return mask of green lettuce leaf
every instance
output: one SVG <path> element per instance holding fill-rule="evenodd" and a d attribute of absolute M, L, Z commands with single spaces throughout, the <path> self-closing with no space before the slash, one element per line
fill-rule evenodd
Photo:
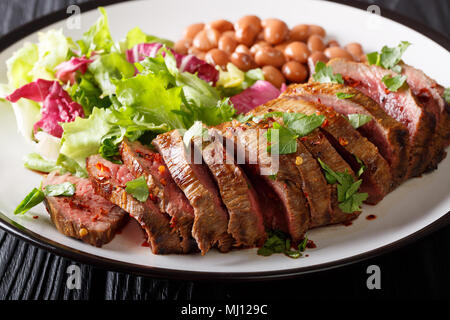
<path fill-rule="evenodd" d="M 109 53 L 114 44 L 110 31 L 109 27 L 108 18 L 105 10 L 102 6 L 97 9 L 99 9 L 101 16 L 96 22 L 88 31 L 84 33 L 83 38 L 77 42 L 80 47 L 82 54 L 85 54 L 89 57 L 92 51 L 101 51 L 104 53 Z"/>
<path fill-rule="evenodd" d="M 136 45 L 142 43 L 151 43 L 156 42 L 161 43 L 167 46 L 168 47 L 173 47 L 174 43 L 172 41 L 154 36 L 145 34 L 139 27 L 135 27 L 128 32 L 126 38 L 126 45 L 127 49 L 131 49 L 132 48 Z"/>
<path fill-rule="evenodd" d="M 69 182 L 64 182 L 64 183 L 53 185 L 48 185 L 44 187 L 43 191 L 45 196 L 49 196 L 53 197 L 60 196 L 73 196 L 75 193 L 76 189 L 75 185 Z"/>
<path fill-rule="evenodd" d="M 40 203 L 44 200 L 45 196 L 43 192 L 39 189 L 38 188 L 34 188 L 22 201 L 17 207 L 14 211 L 14 214 L 23 214 L 30 210 L 32 208 Z"/>
<path fill-rule="evenodd" d="M 7 68 L 7 74 L 9 82 L 13 87 L 15 89 L 20 87 L 28 83 L 33 81 L 33 76 L 31 75 L 31 71 L 37 62 L 39 57 L 38 45 L 30 43 L 25 43 L 23 47 L 15 52 L 6 62 Z"/>

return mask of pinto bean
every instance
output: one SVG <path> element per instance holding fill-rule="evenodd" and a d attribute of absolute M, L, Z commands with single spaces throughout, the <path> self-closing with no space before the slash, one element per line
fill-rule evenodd
<path fill-rule="evenodd" d="M 274 48 L 270 47 L 261 47 L 256 53 L 255 55 L 255 59 L 256 63 L 260 66 L 271 65 L 275 67 L 280 67 L 284 64 L 285 60 L 285 58 L 282 52 Z"/>
<path fill-rule="evenodd" d="M 211 64 L 220 66 L 223 69 L 225 69 L 227 64 L 230 60 L 229 55 L 224 51 L 214 48 L 216 49 L 212 49 L 206 53 L 205 57 L 205 61 Z"/>
<path fill-rule="evenodd" d="M 345 48 L 346 50 L 355 57 L 358 57 L 363 54 L 363 50 L 361 44 L 357 43 L 350 43 L 345 46 Z"/>
<path fill-rule="evenodd" d="M 283 75 L 278 68 L 269 65 L 263 67 L 262 70 L 265 80 L 273 84 L 275 87 L 280 88 L 283 83 L 285 83 L 285 79 Z"/>
<path fill-rule="evenodd" d="M 188 50 L 192 44 L 192 40 L 188 39 L 179 39 L 174 45 L 174 49 L 177 53 L 185 55 L 188 54 Z"/>
<path fill-rule="evenodd" d="M 237 67 L 241 70 L 246 71 L 257 67 L 256 63 L 251 55 L 239 52 L 234 52 L 231 56 L 231 62 Z"/>
<path fill-rule="evenodd" d="M 326 36 L 326 32 L 324 28 L 320 26 L 316 25 L 309 25 L 309 29 L 310 35 L 318 35 L 322 37 L 322 38 Z"/>
<path fill-rule="evenodd" d="M 230 21 L 222 19 L 219 19 L 206 24 L 205 28 L 214 29 L 222 33 L 226 31 L 230 31 L 234 30 L 233 24 Z"/>
<path fill-rule="evenodd" d="M 183 38 L 193 40 L 196 35 L 202 30 L 204 29 L 205 24 L 203 23 L 194 23 L 196 24 L 192 24 L 186 27 L 183 34 Z"/>
<path fill-rule="evenodd" d="M 296 61 L 290 61 L 283 65 L 282 70 L 283 75 L 290 81 L 293 82 L 300 83 L 305 81 L 307 77 L 308 73 L 308 72 L 304 65 Z"/>
<path fill-rule="evenodd" d="M 325 63 L 328 62 L 328 59 L 323 52 L 319 51 L 315 51 L 317 52 L 312 52 L 310 56 L 308 58 L 308 67 L 311 75 L 312 74 L 313 74 L 315 70 L 315 66 L 318 61 L 321 61 Z"/>
<path fill-rule="evenodd" d="M 301 24 L 293 27 L 290 32 L 290 39 L 296 41 L 301 41 L 306 42 L 308 38 L 310 35 L 309 26 L 305 24 Z"/>
<path fill-rule="evenodd" d="M 261 20 L 256 16 L 244 16 L 236 22 L 234 26 L 236 34 L 236 39 L 239 43 L 244 44 L 250 47 L 261 30 L 262 29 L 261 24 Z"/>
<path fill-rule="evenodd" d="M 202 51 L 209 51 L 209 50 L 217 47 L 220 35 L 220 34 L 217 30 L 213 29 L 205 29 L 201 31 L 195 36 L 195 37 L 193 41 L 193 46 L 199 50 Z"/>
<path fill-rule="evenodd" d="M 257 41 L 250 49 L 250 53 L 254 56 L 258 50 L 262 47 L 270 47 L 271 45 L 265 41 Z"/>
<path fill-rule="evenodd" d="M 284 49 L 284 53 L 288 60 L 293 60 L 302 63 L 306 63 L 310 52 L 306 44 L 302 42 L 296 41 L 295 41 L 291 43 Z"/>
<path fill-rule="evenodd" d="M 229 54 L 232 54 L 236 48 L 238 44 L 234 36 L 234 31 L 232 35 L 226 32 L 224 33 L 223 33 L 219 40 L 218 45 L 218 47 L 219 49 L 224 51 Z"/>
<path fill-rule="evenodd" d="M 308 38 L 307 43 L 308 48 L 311 52 L 314 51 L 322 51 L 325 49 L 325 45 L 324 44 L 321 36 L 314 34 Z"/>
<path fill-rule="evenodd" d="M 342 58 L 347 59 L 352 61 L 353 59 L 353 57 L 349 52 L 342 48 L 338 47 L 331 47 L 324 50 L 324 54 L 330 59 L 337 58 Z"/>
<path fill-rule="evenodd" d="M 278 44 L 284 41 L 288 38 L 289 34 L 289 30 L 285 22 L 278 19 L 267 19 L 264 28 L 264 37 L 267 42 L 271 44 Z"/>
<path fill-rule="evenodd" d="M 251 53 L 248 47 L 242 44 L 241 44 L 236 47 L 235 52 L 244 53 L 250 55 L 251 55 Z"/>

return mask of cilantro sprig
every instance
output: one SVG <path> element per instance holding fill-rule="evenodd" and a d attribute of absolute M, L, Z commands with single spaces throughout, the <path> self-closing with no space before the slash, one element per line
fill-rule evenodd
<path fill-rule="evenodd" d="M 367 54 L 367 58 L 369 65 L 377 65 L 382 67 L 386 69 L 390 69 L 397 73 L 401 73 L 401 66 L 397 64 L 399 63 L 403 54 L 406 50 L 406 49 L 412 44 L 406 41 L 402 41 L 399 45 L 395 47 L 391 47 L 383 46 L 380 52 L 374 52 Z"/>
<path fill-rule="evenodd" d="M 268 237 L 266 241 L 262 247 L 258 249 L 257 254 L 263 256 L 269 256 L 276 253 L 282 253 L 291 258 L 296 259 L 302 256 L 302 252 L 306 249 L 307 242 L 308 240 L 306 235 L 302 242 L 298 245 L 296 250 L 291 249 L 291 243 L 290 239 L 286 234 L 281 231 L 277 230 L 272 231 L 268 231 Z"/>
<path fill-rule="evenodd" d="M 334 171 L 318 157 L 318 161 L 325 173 L 325 178 L 329 184 L 337 184 L 338 197 L 339 207 L 343 212 L 347 213 L 351 213 L 361 210 L 360 206 L 368 197 L 368 193 L 357 193 L 360 187 L 362 182 L 362 178 L 356 181 L 347 171 L 342 173 L 336 172 Z M 362 175 L 363 165 L 358 173 Z"/>
<path fill-rule="evenodd" d="M 315 68 L 315 72 L 313 75 L 313 79 L 318 82 L 325 83 L 333 82 L 336 83 L 343 84 L 344 82 L 341 74 L 338 73 L 334 74 L 331 66 L 326 66 L 325 62 L 319 61 L 316 64 Z"/>
<path fill-rule="evenodd" d="M 402 75 L 398 75 L 393 77 L 390 75 L 385 75 L 381 80 L 385 85 L 388 90 L 392 92 L 396 92 L 404 85 L 405 85 L 406 80 L 406 76 Z"/>
<path fill-rule="evenodd" d="M 125 191 L 130 194 L 136 199 L 141 202 L 145 202 L 148 199 L 149 195 L 149 190 L 145 179 L 144 176 L 140 176 L 140 177 L 134 180 L 132 180 L 126 183 L 126 186 Z"/>
<path fill-rule="evenodd" d="M 356 129 L 366 124 L 372 120 L 372 117 L 368 115 L 362 114 L 348 114 L 347 117 L 351 125 Z"/>
<path fill-rule="evenodd" d="M 342 99 L 347 99 L 351 98 L 355 96 L 355 94 L 346 93 L 342 92 L 337 92 L 336 94 L 337 98 Z"/>
<path fill-rule="evenodd" d="M 272 127 L 265 134 L 266 138 L 270 144 L 267 149 L 268 152 L 279 154 L 286 154 L 295 153 L 297 150 L 297 139 L 307 135 L 320 126 L 326 118 L 322 115 L 307 115 L 300 113 L 273 112 L 265 115 L 264 117 L 267 118 L 273 116 L 282 117 L 284 126 L 275 121 Z M 278 137 L 277 141 L 273 141 L 272 138 L 277 136 L 278 133 Z M 277 133 L 273 132 L 278 129 Z"/>

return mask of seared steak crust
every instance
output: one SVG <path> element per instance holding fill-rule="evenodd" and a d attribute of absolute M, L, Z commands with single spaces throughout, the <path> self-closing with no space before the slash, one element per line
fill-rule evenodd
<path fill-rule="evenodd" d="M 184 193 L 192 206 L 194 210 L 194 221 L 192 230 L 192 234 L 196 241 L 203 255 L 213 246 L 217 244 L 220 251 L 225 252 L 230 250 L 233 239 L 227 232 L 228 226 L 228 215 L 222 204 L 216 187 L 210 179 L 209 174 L 202 164 L 196 164 L 193 158 L 195 154 L 192 147 L 190 157 L 186 152 L 182 137 L 177 130 L 159 135 L 152 143 L 158 150 L 162 156 L 175 182 Z"/>
<path fill-rule="evenodd" d="M 47 196 L 44 201 L 46 208 L 50 215 L 52 220 L 59 232 L 67 236 L 79 239 L 94 246 L 99 247 L 111 241 L 117 232 L 125 223 L 128 217 L 127 213 L 120 208 L 95 193 L 92 184 L 88 179 L 75 177 L 69 174 L 59 175 L 55 171 L 44 177 L 42 185 L 43 188 L 48 185 L 59 184 L 69 182 L 75 185 L 76 191 L 72 197 L 53 197 Z"/>
<path fill-rule="evenodd" d="M 148 242 L 154 254 L 160 254 L 183 253 L 181 242 L 175 229 L 170 227 L 170 221 L 168 217 L 160 211 L 158 207 L 150 197 L 144 202 L 139 201 L 125 191 L 125 183 L 134 179 L 134 178 L 125 166 L 112 163 L 98 155 L 88 157 L 86 166 L 89 174 L 90 179 L 97 193 L 129 213 L 133 218 L 137 220 L 146 233 Z"/>
<path fill-rule="evenodd" d="M 203 158 L 216 182 L 219 189 L 222 200 L 226 207 L 229 214 L 228 233 L 232 235 L 235 240 L 234 246 L 252 247 L 264 244 L 266 236 L 263 217 L 259 205 L 259 201 L 250 182 L 241 168 L 236 165 L 232 155 L 227 152 L 224 139 L 218 130 L 213 128 L 208 130 L 209 138 L 207 142 L 200 137 L 194 137 L 195 144 L 201 151 Z"/>
<path fill-rule="evenodd" d="M 300 96 L 308 101 L 319 103 L 332 108 L 338 113 L 345 115 L 352 114 L 363 114 L 373 117 L 370 122 L 358 128 L 358 131 L 377 147 L 381 155 L 389 162 L 395 182 L 398 184 L 404 180 L 408 169 L 409 145 L 409 134 L 407 128 L 402 124 L 391 117 L 374 101 L 352 87 L 334 83 L 320 83 L 315 82 L 307 84 L 290 87 L 290 92 Z M 339 92 L 352 95 L 352 97 L 345 99 L 340 99 L 335 95 Z"/>
<path fill-rule="evenodd" d="M 289 233 L 295 243 L 301 241 L 310 224 L 310 216 L 307 202 L 301 188 L 302 184 L 301 178 L 295 165 L 295 157 L 292 155 L 279 155 L 279 161 L 278 168 L 274 168 L 274 163 L 267 151 L 267 141 L 265 137 L 269 123 L 260 123 L 248 122 L 244 124 L 234 122 L 223 131 L 224 136 L 228 139 L 234 142 L 238 153 L 243 149 L 245 153 L 245 164 L 244 168 L 249 175 L 254 177 L 258 175 L 259 183 L 265 183 L 266 195 L 260 195 L 270 197 L 270 201 L 275 202 L 282 210 L 285 216 L 280 216 L 278 212 L 271 212 L 265 218 L 267 227 L 274 229 L 280 229 Z"/>
<path fill-rule="evenodd" d="M 363 180 L 361 190 L 368 193 L 369 197 L 366 202 L 372 204 L 376 204 L 391 190 L 393 183 L 390 167 L 386 160 L 380 155 L 377 148 L 370 142 L 359 134 L 350 124 L 347 119 L 333 110 L 320 104 L 316 104 L 302 100 L 302 98 L 295 95 L 295 93 L 288 89 L 281 97 L 255 109 L 254 114 L 261 114 L 266 113 L 268 109 L 289 112 L 297 112 L 309 115 L 319 113 L 325 116 L 326 120 L 321 128 L 333 145 L 349 164 L 356 170 L 359 165 L 356 161 L 355 155 L 364 163 L 367 168 L 362 176 Z"/>
<path fill-rule="evenodd" d="M 171 218 L 170 225 L 175 228 L 182 239 L 183 252 L 189 252 L 197 248 L 195 241 L 192 237 L 191 234 L 194 217 L 193 209 L 189 202 L 183 193 L 174 182 L 162 159 L 161 155 L 152 151 L 138 142 L 130 142 L 125 138 L 120 147 L 120 152 L 124 163 L 136 179 L 137 177 L 144 176 L 147 182 L 149 188 L 149 192 L 158 200 L 159 209 L 163 212 L 167 213 Z"/>
<path fill-rule="evenodd" d="M 360 91 L 374 100 L 392 117 L 406 126 L 409 132 L 410 144 L 408 177 L 417 176 L 424 172 L 433 155 L 430 151 L 430 147 L 436 126 L 436 120 L 434 115 L 423 106 L 409 88 L 404 88 L 400 89 L 396 92 L 390 92 L 380 80 L 386 75 L 394 76 L 396 75 L 393 71 L 384 69 L 376 65 L 369 66 L 365 64 L 347 61 L 342 59 L 333 59 L 327 64 L 333 68 L 334 73 L 341 73 L 346 83 Z"/>

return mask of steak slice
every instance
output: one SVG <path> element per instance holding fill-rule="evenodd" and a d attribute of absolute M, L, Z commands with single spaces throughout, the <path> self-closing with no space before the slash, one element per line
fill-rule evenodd
<path fill-rule="evenodd" d="M 258 186 L 261 195 L 266 195 L 267 211 L 265 215 L 265 224 L 271 229 L 279 229 L 285 232 L 289 233 L 294 243 L 297 243 L 303 239 L 304 235 L 310 224 L 310 216 L 307 202 L 301 188 L 302 183 L 300 175 L 295 165 L 295 157 L 292 155 L 280 155 L 278 158 L 278 166 L 267 151 L 267 142 L 265 135 L 270 124 L 267 122 L 261 122 L 257 124 L 253 122 L 248 122 L 244 124 L 234 122 L 222 132 L 227 139 L 233 141 L 238 155 L 243 153 L 242 160 L 245 162 L 244 169 L 252 181 L 254 186 Z"/>
<path fill-rule="evenodd" d="M 428 165 L 427 169 L 432 170 L 436 168 L 438 163 L 446 156 L 445 148 L 450 144 L 450 109 L 443 96 L 444 94 L 444 88 L 434 80 L 425 75 L 423 71 L 415 68 L 406 64 L 402 63 L 402 74 L 407 77 L 407 82 L 414 95 L 416 96 L 425 109 L 434 115 L 437 123 L 436 131 L 432 140 L 430 149 L 432 150 L 431 160 Z"/>
<path fill-rule="evenodd" d="M 302 85 L 290 86 L 290 93 L 301 96 L 304 99 L 315 103 L 319 103 L 332 108 L 338 113 L 345 115 L 354 114 L 362 114 L 371 116 L 372 120 L 366 124 L 356 129 L 371 142 L 378 147 L 380 154 L 389 162 L 394 180 L 398 184 L 404 180 L 408 169 L 408 144 L 409 134 L 407 129 L 404 125 L 392 118 L 374 101 L 352 87 L 334 83 L 321 83 L 315 82 Z M 339 99 L 336 93 L 343 93 L 353 95 L 352 97 L 345 99 Z"/>
<path fill-rule="evenodd" d="M 184 193 L 192 206 L 194 210 L 194 221 L 192 230 L 192 234 L 196 241 L 203 255 L 213 246 L 217 244 L 220 251 L 225 252 L 230 250 L 233 240 L 231 236 L 227 233 L 228 225 L 228 214 L 220 198 L 219 192 L 207 168 L 202 163 L 195 163 L 194 158 L 196 155 L 191 143 L 189 155 L 186 149 L 182 137 L 178 131 L 173 131 L 159 135 L 153 140 L 153 144 L 158 150 L 162 156 L 173 179 L 178 186 Z"/>
<path fill-rule="evenodd" d="M 123 161 L 135 178 L 144 176 L 146 180 L 151 194 L 158 199 L 157 203 L 161 211 L 167 213 L 171 218 L 170 225 L 176 229 L 179 236 L 182 240 L 181 244 L 185 253 L 195 250 L 197 247 L 196 243 L 191 234 L 194 217 L 193 209 L 186 197 L 173 180 L 163 160 L 161 155 L 144 146 L 139 141 L 131 142 L 125 138 L 120 146 L 120 153 Z"/>
<path fill-rule="evenodd" d="M 322 132 L 318 128 L 307 136 L 303 137 L 300 139 L 303 144 L 313 156 L 316 159 L 320 159 L 330 167 L 334 172 L 348 172 L 356 180 L 356 175 L 350 166 L 339 154 L 334 148 Z M 337 187 L 336 185 L 329 185 L 331 189 L 331 199 L 332 213 L 329 224 L 333 224 L 346 222 L 355 219 L 361 212 L 346 213 L 342 212 L 338 206 Z"/>
<path fill-rule="evenodd" d="M 228 232 L 236 241 L 235 246 L 253 247 L 262 245 L 266 238 L 263 215 L 259 204 L 259 200 L 249 180 L 241 168 L 234 161 L 234 154 L 227 152 L 226 145 L 223 137 L 217 129 L 212 128 L 208 130 L 208 142 L 200 137 L 194 137 L 195 146 L 201 151 L 204 161 L 208 167 L 219 189 L 222 200 L 228 211 L 229 215 Z"/>
<path fill-rule="evenodd" d="M 392 117 L 406 126 L 409 132 L 410 145 L 408 177 L 418 176 L 425 170 L 432 156 L 433 152 L 429 152 L 429 148 L 436 126 L 436 120 L 432 113 L 427 111 L 420 103 L 409 88 L 400 89 L 396 92 L 391 92 L 387 90 L 381 79 L 386 75 L 396 76 L 394 72 L 387 70 L 375 65 L 369 66 L 362 63 L 358 63 L 340 59 L 333 59 L 327 64 L 333 68 L 334 73 L 339 73 L 343 76 L 345 83 L 357 89 L 374 100 Z"/>
<path fill-rule="evenodd" d="M 318 113 L 323 115 L 327 118 L 321 129 L 333 146 L 352 167 L 356 172 L 360 166 L 355 157 L 359 158 L 367 168 L 362 175 L 363 181 L 360 191 L 369 193 L 369 197 L 366 202 L 370 204 L 377 204 L 391 189 L 393 184 L 391 172 L 389 165 L 385 159 L 380 155 L 377 148 L 370 142 L 359 134 L 351 125 L 346 118 L 336 112 L 331 108 L 327 108 L 320 104 L 316 104 L 302 100 L 302 98 L 293 94 L 289 89 L 281 97 L 255 109 L 255 114 L 265 113 L 268 109 L 286 112 L 296 112 L 309 115 Z"/>
<path fill-rule="evenodd" d="M 70 197 L 61 196 L 59 197 L 46 196 L 44 200 L 46 208 L 50 215 L 52 220 L 59 232 L 67 236 L 79 239 L 94 246 L 99 247 L 111 241 L 117 232 L 125 223 L 128 217 L 127 213 L 120 208 L 95 193 L 92 184 L 88 179 L 76 177 L 69 174 L 60 175 L 56 172 L 53 172 L 43 178 L 42 189 L 49 185 L 61 184 L 65 182 L 69 182 L 75 185 L 76 189 L 75 194 Z"/>
<path fill-rule="evenodd" d="M 106 160 L 99 155 L 96 155 L 88 157 L 86 166 L 91 181 L 97 193 L 129 213 L 133 218 L 137 220 L 146 233 L 148 242 L 154 254 L 160 254 L 183 253 L 183 249 L 181 245 L 181 241 L 175 229 L 170 226 L 170 220 L 167 215 L 161 212 L 154 200 L 151 196 L 144 202 L 139 201 L 125 191 L 125 184 L 135 178 L 125 165 L 118 165 Z"/>

